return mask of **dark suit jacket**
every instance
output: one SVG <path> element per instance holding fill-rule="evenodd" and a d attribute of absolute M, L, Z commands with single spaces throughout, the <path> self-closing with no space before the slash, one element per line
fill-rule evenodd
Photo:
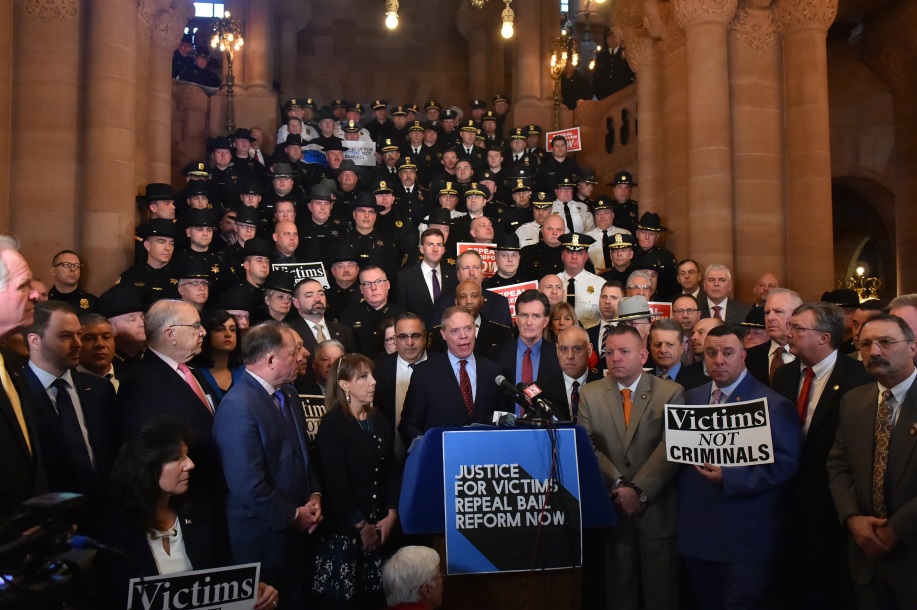
<path fill-rule="evenodd" d="M 483 290 L 484 303 L 479 313 L 482 317 L 508 327 L 513 325 L 509 307 L 509 302 L 503 295 L 487 290 Z M 444 291 L 434 305 L 430 319 L 426 321 L 428 329 L 440 325 L 442 316 L 447 308 L 455 305 L 454 289 L 450 292 Z"/>
<path fill-rule="evenodd" d="M 770 374 L 770 363 L 769 354 L 772 347 L 772 340 L 766 342 L 746 350 L 746 367 L 752 375 L 762 383 L 769 386 L 771 385 Z M 792 402 L 795 404 L 795 398 Z"/>
<path fill-rule="evenodd" d="M 516 384 L 516 354 L 518 338 L 505 342 L 494 349 L 492 357 L 502 368 L 502 373 L 511 383 Z M 556 344 L 542 339 L 538 370 L 533 372 L 535 382 L 561 371 L 557 356 Z"/>
<path fill-rule="evenodd" d="M 545 377 L 544 379 L 539 379 L 537 384 L 542 391 L 542 396 L 551 402 L 560 412 L 564 414 L 565 419 L 571 419 L 571 410 L 565 384 L 563 370 Z M 598 369 L 590 369 L 585 383 L 601 380 L 603 377 L 601 373 Z"/>
<path fill-rule="evenodd" d="M 800 423 L 793 404 L 783 397 L 748 374 L 728 398 L 728 403 L 767 398 L 774 446 L 774 464 L 724 467 L 722 486 L 708 482 L 692 467 L 682 467 L 679 476 L 679 508 L 677 548 L 679 553 L 693 559 L 720 562 L 764 563 L 774 561 L 785 540 L 785 520 L 791 509 L 785 505 L 785 492 L 798 467 L 800 444 Z M 712 382 L 687 392 L 685 404 L 694 405 L 708 404 L 712 390 Z"/>
<path fill-rule="evenodd" d="M 3 473 L 0 477 L 0 519 L 4 520 L 19 509 L 21 503 L 32 496 L 43 493 L 48 489 L 41 468 L 41 457 L 37 417 L 32 407 L 29 390 L 20 368 L 15 362 L 14 357 L 7 349 L 1 349 L 2 354 L 7 370 L 19 396 L 32 450 L 30 452 L 13 408 L 5 392 L 0 391 L 0 462 L 3 466 Z M 5 540 L 9 532 L 0 532 L 0 541 Z"/>
<path fill-rule="evenodd" d="M 423 277 L 423 269 L 421 264 L 416 264 L 409 267 L 403 268 L 399 271 L 398 276 L 396 295 L 394 300 L 406 310 L 415 313 L 426 322 L 430 321 L 434 307 L 434 303 Z M 441 273 L 438 273 L 441 290 L 440 297 L 444 294 L 451 294 L 453 299 L 458 282 L 455 275 L 455 271 L 444 264 L 440 266 Z"/>
<path fill-rule="evenodd" d="M 917 382 L 911 386 L 901 406 L 898 419 L 891 432 L 884 486 L 888 525 L 900 541 L 893 551 L 878 561 L 868 558 L 854 541 L 852 536 L 848 536 L 848 551 L 853 582 L 861 585 L 870 584 L 879 563 L 882 567 L 882 576 L 898 592 L 906 593 L 911 598 L 917 596 L 917 580 L 913 577 L 917 567 L 917 460 L 913 459 L 917 451 L 917 435 L 911 433 L 917 421 Z M 871 383 L 851 390 L 840 401 L 840 421 L 835 441 L 827 462 L 829 482 L 839 520 L 842 524 L 851 515 L 873 515 L 872 496 L 873 461 L 878 398 L 878 383 Z"/>
<path fill-rule="evenodd" d="M 233 559 L 239 563 L 262 561 L 263 568 L 275 571 L 291 568 L 300 535 L 290 526 L 294 520 L 297 507 L 305 505 L 311 494 L 321 490 L 312 463 L 305 416 L 299 398 L 292 386 L 284 386 L 284 394 L 293 414 L 295 426 L 291 430 L 271 397 L 253 376 L 246 372 L 226 395 L 214 419 L 213 435 L 223 461 L 225 479 L 228 488 L 226 511 Z"/>
<path fill-rule="evenodd" d="M 143 359 L 134 366 L 125 378 L 121 379 L 119 390 L 117 394 L 117 406 L 122 434 L 129 434 L 157 416 L 169 416 L 183 422 L 193 430 L 194 434 L 189 450 L 189 455 L 196 465 L 196 478 L 205 490 L 221 496 L 224 489 L 219 454 L 213 439 L 212 430 L 214 417 L 182 377 L 155 353 L 148 349 Z M 219 402 L 216 394 L 199 372 L 192 368 L 195 377 L 216 408 Z M 218 505 L 218 498 L 210 497 L 211 501 Z"/>
<path fill-rule="evenodd" d="M 344 345 L 345 353 L 350 353 L 356 351 L 356 344 L 353 332 L 351 328 L 342 324 L 332 321 L 326 317 L 325 319 L 326 327 L 324 330 L 327 339 L 334 339 L 339 341 Z M 300 334 L 303 340 L 303 344 L 314 358 L 317 344 L 316 338 L 308 324 L 299 314 L 290 317 L 286 320 L 289 325 Z"/>
<path fill-rule="evenodd" d="M 469 416 L 462 398 L 457 377 L 446 354 L 429 354 L 428 359 L 415 368 L 406 397 L 399 431 L 408 448 L 415 437 L 421 436 L 429 429 L 439 427 L 465 426 L 474 423 L 491 423 L 494 411 L 511 411 L 511 404 L 494 381 L 503 372 L 499 365 L 485 358 L 475 356 L 476 366 L 476 382 L 473 414 Z"/>
<path fill-rule="evenodd" d="M 482 316 L 475 343 L 474 354 L 492 359 L 494 350 L 502 343 L 512 338 L 513 334 L 510 328 L 486 319 Z M 438 325 L 431 330 L 430 349 L 438 353 L 445 353 L 447 349 L 446 343 L 441 334 L 442 325 Z"/>
<path fill-rule="evenodd" d="M 386 354 L 379 357 L 375 362 L 374 377 L 376 381 L 376 387 L 373 401 L 374 405 L 386 418 L 393 430 L 395 425 L 395 403 L 397 360 L 397 354 Z"/>
<path fill-rule="evenodd" d="M 30 367 L 26 366 L 22 371 L 31 391 L 32 403 L 35 408 L 37 428 L 42 450 L 43 464 L 50 490 L 80 493 L 97 493 L 106 479 L 119 447 L 120 436 L 117 429 L 114 388 L 109 381 L 100 377 L 71 370 L 72 379 L 78 396 L 94 457 L 95 473 L 86 473 L 76 467 L 70 454 L 61 421 L 45 389 Z"/>
<path fill-rule="evenodd" d="M 711 380 L 703 371 L 702 363 L 696 363 L 692 365 L 681 364 L 674 381 L 680 384 L 687 391 L 705 384 Z M 654 375 L 656 371 L 654 368 Z"/>
<path fill-rule="evenodd" d="M 736 325 L 745 321 L 747 316 L 750 311 L 751 307 L 743 302 L 727 298 L 726 303 L 726 319 L 724 320 L 727 324 Z M 711 312 L 707 300 L 707 296 L 703 294 L 703 298 L 700 301 L 701 318 L 707 318 L 711 317 Z"/>

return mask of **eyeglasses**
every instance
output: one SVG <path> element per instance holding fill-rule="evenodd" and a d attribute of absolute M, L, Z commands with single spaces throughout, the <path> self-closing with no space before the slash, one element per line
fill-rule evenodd
<path fill-rule="evenodd" d="M 692 314 L 700 311 L 699 309 L 695 308 L 683 308 L 679 309 L 674 309 L 673 312 L 675 314 Z"/>
<path fill-rule="evenodd" d="M 640 285 L 629 285 L 625 288 L 632 290 L 650 290 L 651 288 L 650 286 Z"/>
<path fill-rule="evenodd" d="M 869 352 L 872 348 L 874 344 L 879 346 L 880 349 L 884 351 L 894 344 L 902 342 L 910 343 L 906 339 L 894 340 L 887 338 L 881 338 L 876 340 L 866 339 L 860 340 L 858 347 L 861 352 Z"/>
<path fill-rule="evenodd" d="M 61 262 L 53 265 L 53 267 L 62 267 L 68 270 L 72 271 L 79 270 L 85 266 L 79 263 Z"/>
<path fill-rule="evenodd" d="M 565 356 L 571 352 L 575 355 L 578 356 L 585 352 L 586 348 L 582 346 L 574 346 L 570 347 L 566 346 L 558 346 L 557 349 L 559 353 Z"/>
<path fill-rule="evenodd" d="M 192 324 L 176 324 L 170 325 L 170 328 L 179 327 L 188 327 L 193 329 L 199 333 L 202 328 L 201 322 L 197 322 Z"/>
<path fill-rule="evenodd" d="M 812 331 L 823 332 L 816 328 L 802 327 L 796 324 L 792 323 L 787 323 L 786 327 L 789 332 L 794 333 L 804 331 Z"/>
<path fill-rule="evenodd" d="M 196 288 L 209 286 L 209 280 L 194 280 L 190 281 L 181 284 L 181 286 L 190 286 Z"/>
<path fill-rule="evenodd" d="M 400 333 L 395 336 L 395 338 L 401 341 L 405 341 L 409 339 L 413 341 L 418 341 L 424 337 L 424 333 L 414 333 L 408 334 L 404 333 Z"/>
<path fill-rule="evenodd" d="M 388 337 L 384 339 L 384 343 L 388 344 L 389 343 L 394 343 L 396 338 L 395 336 L 391 336 L 393 337 Z"/>
<path fill-rule="evenodd" d="M 373 281 L 368 281 L 359 283 L 359 286 L 363 288 L 370 288 L 374 286 L 382 287 L 380 286 L 389 280 L 385 279 L 378 279 Z"/>

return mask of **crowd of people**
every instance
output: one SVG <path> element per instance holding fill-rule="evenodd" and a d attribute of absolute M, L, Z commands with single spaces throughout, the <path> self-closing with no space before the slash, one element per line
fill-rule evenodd
<path fill-rule="evenodd" d="M 6 469 L 0 488 L 0 516 L 9 517 L 28 498 L 46 490 L 84 493 L 92 507 L 78 518 L 79 528 L 135 557 L 137 565 L 102 559 L 99 568 L 112 585 L 99 589 L 122 605 L 129 577 L 254 562 L 262 564 L 257 608 L 383 608 L 388 603 L 438 605 L 442 600 L 442 575 L 402 531 L 398 510 L 402 470 L 413 441 L 433 428 L 492 423 L 495 412 L 531 415 L 493 382 L 501 374 L 513 384 L 537 384 L 562 415 L 588 431 L 619 523 L 584 545 L 584 607 L 634 608 L 917 607 L 914 540 L 917 469 L 910 459 L 917 427 L 917 398 L 913 398 L 917 294 L 862 302 L 852 290 L 827 290 L 820 301 L 805 302 L 773 274 L 763 274 L 747 302 L 735 297 L 729 268 L 678 257 L 657 243 L 666 229 L 651 210 L 639 215 L 631 173 L 617 172 L 610 196 L 593 197 L 594 173 L 576 164 L 559 135 L 542 147 L 538 125 L 505 126 L 510 100 L 499 93 L 491 102 L 472 100 L 467 121 L 432 99 L 421 109 L 375 100 L 365 124 L 362 104 L 336 100 L 320 110 L 313 98 L 289 99 L 273 155 L 262 150 L 263 134 L 255 127 L 210 141 L 209 160 L 190 164 L 180 193 L 167 184 L 149 184 L 139 201 L 144 218 L 136 233 L 136 262 L 98 297 L 79 287 L 83 260 L 69 249 L 50 260 L 50 287 L 38 280 L 10 237 L 0 240 L 1 452 Z M 667 461 L 662 417 L 665 404 L 716 404 L 766 398 L 774 450 L 773 463 L 743 466 L 684 466 Z M 372 141 L 377 165 L 367 168 L 344 158 L 345 141 Z M 325 414 L 312 441 L 300 394 L 323 395 Z M 496 255 L 491 276 L 478 250 L 458 251 L 459 242 L 490 244 Z M 288 268 L 318 263 L 328 275 L 298 279 Z M 524 282 L 538 283 L 510 301 L 494 289 Z M 410 558 L 384 564 L 402 546 Z M 659 303 L 670 303 L 670 317 L 658 314 Z M 389 582 L 401 592 L 386 602 Z"/>

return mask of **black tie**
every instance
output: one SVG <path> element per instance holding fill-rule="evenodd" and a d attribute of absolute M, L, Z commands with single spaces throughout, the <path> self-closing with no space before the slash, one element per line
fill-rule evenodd
<path fill-rule="evenodd" d="M 570 202 L 564 204 L 564 208 L 567 224 L 567 232 L 571 233 L 575 232 L 575 227 L 574 227 L 572 214 L 570 208 Z"/>
<path fill-rule="evenodd" d="M 569 278 L 568 282 L 567 291 L 567 303 L 575 307 L 576 290 L 575 286 L 575 282 L 574 278 Z"/>
<path fill-rule="evenodd" d="M 57 390 L 56 407 L 68 452 L 79 475 L 87 483 L 92 483 L 95 478 L 95 473 L 77 415 L 68 388 L 68 383 L 59 377 L 52 384 Z"/>
<path fill-rule="evenodd" d="M 578 414 L 579 392 L 579 385 L 580 385 L 578 381 L 574 381 L 572 385 L 571 398 L 570 402 L 571 406 L 571 411 L 573 420 L 576 421 Z"/>
<path fill-rule="evenodd" d="M 608 236 L 608 229 L 602 231 L 603 236 L 602 241 L 602 245 L 605 268 L 612 268 L 612 263 L 610 253 L 609 243 Z"/>

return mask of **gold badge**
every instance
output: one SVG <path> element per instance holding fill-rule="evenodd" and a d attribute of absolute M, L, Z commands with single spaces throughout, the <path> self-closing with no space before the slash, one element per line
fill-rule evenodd
<path fill-rule="evenodd" d="M 211 269 L 211 273 L 215 274 L 215 275 L 219 273 L 219 267 L 218 265 L 214 265 Z"/>
<path fill-rule="evenodd" d="M 594 286 L 591 285 L 587 287 L 587 293 L 589 294 L 593 294 L 595 291 Z"/>
<path fill-rule="evenodd" d="M 418 197 L 416 198 L 420 201 L 423 201 L 424 199 L 423 195 L 422 193 L 418 193 Z"/>
<path fill-rule="evenodd" d="M 82 309 L 89 309 L 89 304 L 88 299 L 82 298 L 84 299 L 80 299 L 79 303 L 79 307 Z"/>
<path fill-rule="evenodd" d="M 172 278 L 171 280 L 170 278 L 170 283 L 174 285 L 178 285 L 178 280 L 174 278 Z"/>
<path fill-rule="evenodd" d="M 403 222 L 400 220 L 396 220 L 395 223 L 394 223 L 397 228 L 401 228 L 403 226 Z"/>
<path fill-rule="evenodd" d="M 134 285 L 136 287 L 143 287 L 145 286 L 145 282 L 135 282 Z"/>
<path fill-rule="evenodd" d="M 384 246 L 384 242 L 382 240 L 378 240 L 376 243 L 377 246 L 382 247 Z"/>
<path fill-rule="evenodd" d="M 447 258 L 449 259 L 446 259 L 448 264 L 453 266 L 456 264 L 456 260 L 452 258 Z"/>
<path fill-rule="evenodd" d="M 362 326 L 362 322 L 358 321 L 355 321 L 353 324 L 353 328 L 361 328 Z"/>
<path fill-rule="evenodd" d="M 614 237 L 616 245 L 617 244 L 619 244 L 623 243 L 622 234 L 618 233 L 617 235 L 616 233 Z"/>
<path fill-rule="evenodd" d="M 380 187 L 383 189 L 388 188 L 386 183 L 387 182 L 383 180 L 381 181 L 380 182 Z"/>

